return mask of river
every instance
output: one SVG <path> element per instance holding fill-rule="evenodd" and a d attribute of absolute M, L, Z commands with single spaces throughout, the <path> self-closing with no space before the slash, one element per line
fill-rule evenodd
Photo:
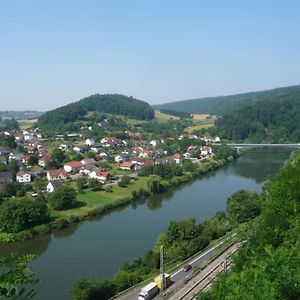
<path fill-rule="evenodd" d="M 144 254 L 147 249 L 152 248 L 158 235 L 165 231 L 170 221 L 194 217 L 199 221 L 204 217 L 212 216 L 218 211 L 226 209 L 226 201 L 231 194 L 240 189 L 248 189 L 261 191 L 263 182 L 270 176 L 274 175 L 289 156 L 291 149 L 262 148 L 249 151 L 242 155 L 238 160 L 219 170 L 210 173 L 200 178 L 166 193 L 158 195 L 138 204 L 115 210 L 110 213 L 98 218 L 80 223 L 63 230 L 22 242 L 18 242 L 0 247 L 0 255 L 6 255 L 11 252 L 22 254 L 32 253 L 37 255 L 31 265 L 41 282 L 34 287 L 37 292 L 36 300 L 71 300 L 68 290 L 77 276 L 112 276 L 123 263 Z"/>

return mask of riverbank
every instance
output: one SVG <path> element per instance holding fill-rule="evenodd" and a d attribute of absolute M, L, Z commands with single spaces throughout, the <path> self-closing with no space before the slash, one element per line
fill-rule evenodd
<path fill-rule="evenodd" d="M 149 184 L 150 177 L 137 176 L 134 182 L 125 187 L 114 186 L 112 190 L 104 190 L 93 192 L 88 190 L 83 193 L 77 193 L 78 207 L 61 211 L 51 211 L 51 217 L 52 221 L 46 224 L 38 225 L 30 229 L 25 230 L 18 233 L 0 233 L 0 244 L 11 243 L 9 242 L 20 241 L 33 238 L 37 235 L 50 233 L 52 230 L 63 229 L 71 225 L 88 219 L 97 216 L 102 215 L 112 210 L 138 201 L 156 193 L 157 192 L 150 191 Z M 161 191 L 165 192 L 173 188 L 190 181 L 191 180 L 206 174 L 211 171 L 222 167 L 229 163 L 232 159 L 222 160 L 217 160 L 209 159 L 209 160 L 195 163 L 196 167 L 192 172 L 185 172 L 180 176 L 175 176 L 169 179 L 164 179 L 160 181 L 162 187 Z"/>

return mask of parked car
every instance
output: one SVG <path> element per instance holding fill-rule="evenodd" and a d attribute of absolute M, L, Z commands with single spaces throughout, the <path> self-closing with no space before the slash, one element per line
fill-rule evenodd
<path fill-rule="evenodd" d="M 192 265 L 188 264 L 187 264 L 183 266 L 183 271 L 186 272 L 192 269 Z"/>

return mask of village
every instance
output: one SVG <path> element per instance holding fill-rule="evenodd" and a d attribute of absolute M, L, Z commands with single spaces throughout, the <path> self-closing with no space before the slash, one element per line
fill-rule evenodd
<path fill-rule="evenodd" d="M 221 142 L 220 138 L 206 135 L 200 136 L 193 134 L 183 134 L 163 139 L 142 140 L 140 132 L 122 131 L 110 132 L 108 136 L 98 140 L 89 136 L 85 133 L 93 130 L 91 125 L 84 134 L 72 133 L 66 135 L 57 135 L 50 140 L 44 137 L 43 132 L 37 128 L 33 129 L 4 131 L 0 132 L 1 139 L 9 141 L 10 146 L 0 146 L 0 163 L 1 167 L 0 178 L 0 191 L 9 183 L 16 182 L 25 186 L 26 196 L 35 196 L 40 192 L 46 192 L 51 193 L 66 181 L 75 181 L 81 178 L 96 179 L 102 185 L 108 187 L 118 183 L 125 174 L 133 179 L 143 167 L 167 164 L 177 164 L 182 165 L 183 160 L 200 161 L 204 159 L 211 158 L 214 154 L 210 144 Z M 183 141 L 186 146 L 180 151 L 170 151 L 166 150 L 165 144 L 172 145 Z M 122 139 L 115 137 L 121 135 L 126 138 Z"/>

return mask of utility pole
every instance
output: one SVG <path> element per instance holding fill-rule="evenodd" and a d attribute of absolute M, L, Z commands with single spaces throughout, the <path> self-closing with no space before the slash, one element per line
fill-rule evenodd
<path fill-rule="evenodd" d="M 160 251 L 160 273 L 161 279 L 160 277 L 161 281 L 161 297 L 163 300 L 164 296 L 165 282 L 164 263 L 164 246 L 161 246 Z"/>

